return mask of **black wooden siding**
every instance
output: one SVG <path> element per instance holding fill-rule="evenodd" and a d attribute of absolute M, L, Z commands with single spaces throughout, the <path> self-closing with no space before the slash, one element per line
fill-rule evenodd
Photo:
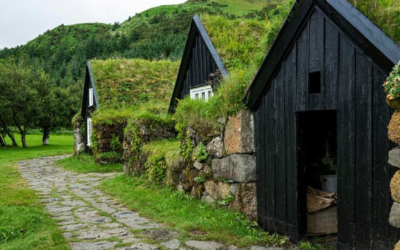
<path fill-rule="evenodd" d="M 206 45 L 199 32 L 197 31 L 195 36 L 195 40 L 191 52 L 191 56 L 189 60 L 189 65 L 187 68 L 182 87 L 178 95 L 178 99 L 182 99 L 186 96 L 190 94 L 190 89 L 205 84 L 212 79 L 209 74 L 215 73 L 218 69 Z"/>
<path fill-rule="evenodd" d="M 297 113 L 302 111 L 321 110 L 337 110 L 338 176 L 338 249 L 390 249 L 400 237 L 400 230 L 390 226 L 388 219 L 392 203 L 389 184 L 394 171 L 387 163 L 387 152 L 393 147 L 387 138 L 387 128 L 391 115 L 391 110 L 386 104 L 382 85 L 388 73 L 381 69 L 357 47 L 317 8 L 302 28 L 272 81 L 255 114 L 256 152 L 258 181 L 257 186 L 259 223 L 268 231 L 291 235 L 292 240 L 298 240 L 306 234 L 307 219 L 302 212 L 306 200 L 305 193 L 299 190 L 303 185 L 298 168 L 298 160 L 301 153 L 297 148 Z M 308 94 L 308 80 L 309 72 L 321 71 L 321 94 Z"/>

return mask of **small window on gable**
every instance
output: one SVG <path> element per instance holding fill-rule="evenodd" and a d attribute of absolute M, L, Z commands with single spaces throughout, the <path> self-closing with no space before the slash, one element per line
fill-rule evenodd
<path fill-rule="evenodd" d="M 312 94 L 317 93 L 321 93 L 321 72 L 319 71 L 317 72 L 315 72 L 309 73 L 309 93 Z"/>
<path fill-rule="evenodd" d="M 93 129 L 92 120 L 91 118 L 87 118 L 87 146 L 91 146 L 92 142 L 91 144 L 91 137 Z"/>
<path fill-rule="evenodd" d="M 93 102 L 93 88 L 89 88 L 89 97 L 88 95 L 89 99 L 89 105 L 88 106 L 90 107 L 94 105 Z"/>
<path fill-rule="evenodd" d="M 206 101 L 213 96 L 213 94 L 212 90 L 211 85 L 205 85 L 207 86 L 203 86 L 190 89 L 190 98 L 193 99 L 200 99 L 200 98 Z"/>

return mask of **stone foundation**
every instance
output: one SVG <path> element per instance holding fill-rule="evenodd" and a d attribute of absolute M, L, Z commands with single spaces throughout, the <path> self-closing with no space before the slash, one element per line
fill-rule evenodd
<path fill-rule="evenodd" d="M 82 126 L 84 121 L 82 117 L 78 116 L 80 117 L 76 117 L 73 123 L 74 131 L 74 154 L 77 155 L 83 152 L 84 152 L 86 143 L 85 137 L 83 134 Z"/>

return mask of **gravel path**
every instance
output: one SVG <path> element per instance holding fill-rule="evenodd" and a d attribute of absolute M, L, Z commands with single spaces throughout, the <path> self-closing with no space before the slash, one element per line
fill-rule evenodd
<path fill-rule="evenodd" d="M 112 197 L 101 192 L 97 187 L 101 181 L 114 177 L 120 173 L 97 173 L 79 174 L 64 170 L 56 165 L 55 161 L 69 156 L 56 156 L 18 162 L 23 177 L 28 181 L 31 188 L 37 191 L 46 209 L 57 222 L 59 226 L 64 232 L 65 239 L 69 240 L 71 250 L 109 249 L 142 250 L 153 250 L 158 249 L 157 245 L 170 249 L 184 249 L 189 248 L 193 249 L 214 250 L 225 246 L 215 242 L 194 241 L 180 242 L 176 238 L 180 232 L 166 229 L 164 225 L 152 222 L 127 209 Z M 144 237 L 136 238 L 134 232 L 140 232 Z M 156 244 L 150 244 L 143 242 L 150 239 Z M 228 249 L 236 249 L 234 246 Z"/>

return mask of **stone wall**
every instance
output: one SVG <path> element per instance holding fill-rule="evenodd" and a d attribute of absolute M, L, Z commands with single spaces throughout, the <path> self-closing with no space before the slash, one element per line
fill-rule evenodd
<path fill-rule="evenodd" d="M 96 163 L 101 164 L 113 163 L 122 161 L 122 148 L 124 136 L 124 129 L 127 123 L 123 122 L 122 123 L 108 124 L 98 124 L 94 126 L 94 131 L 96 140 L 93 144 L 93 152 L 95 157 Z M 109 153 L 113 152 L 116 154 L 112 154 L 108 155 L 104 153 Z"/>
<path fill-rule="evenodd" d="M 245 214 L 251 220 L 256 220 L 257 213 L 256 208 L 256 163 L 254 153 L 254 125 L 252 113 L 247 110 L 242 110 L 235 116 L 226 120 L 221 118 L 218 122 L 223 125 L 222 131 L 215 131 L 211 128 L 206 128 L 200 132 L 187 127 L 184 132 L 186 138 L 181 140 L 181 149 L 187 146 L 188 140 L 194 148 L 190 156 L 182 157 L 175 159 L 170 159 L 166 162 L 167 170 L 164 183 L 178 188 L 205 202 L 212 203 L 220 203 Z M 142 151 L 140 146 L 149 141 L 175 137 L 175 133 L 162 127 L 152 126 L 152 130 L 148 127 L 138 126 L 135 130 L 137 134 L 129 133 L 125 135 L 124 144 L 124 157 L 125 161 L 124 170 L 125 174 L 130 175 L 134 174 L 139 175 L 145 172 L 145 164 L 149 156 L 147 152 Z M 204 157 L 196 158 L 197 151 L 202 151 Z"/>
<path fill-rule="evenodd" d="M 76 116 L 73 122 L 74 132 L 74 154 L 77 155 L 83 152 L 84 152 L 86 143 L 85 136 L 83 135 L 83 131 L 82 127 L 84 122 L 83 118 L 80 116 L 77 117 Z"/>
<path fill-rule="evenodd" d="M 393 177 L 390 184 L 391 194 L 392 198 L 394 201 L 389 217 L 389 222 L 393 227 L 400 228 L 400 170 L 398 170 Z M 400 168 L 400 147 L 396 147 L 389 152 L 389 158 L 388 163 L 394 167 Z M 395 250 L 400 250 L 400 241 L 395 245 Z"/>
<path fill-rule="evenodd" d="M 176 137 L 176 133 L 173 127 L 163 126 L 159 124 L 152 124 L 151 126 L 146 124 L 141 124 L 137 121 L 133 126 L 132 124 L 130 131 L 127 131 L 123 139 L 123 158 L 125 162 L 124 165 L 123 170 L 126 175 L 131 176 L 133 174 L 140 175 L 145 172 L 145 164 L 149 156 L 148 152 L 144 152 L 140 149 L 144 143 L 154 140 L 170 139 Z M 169 170 L 174 168 L 173 166 L 169 166 Z M 170 172 L 170 178 L 173 178 L 171 171 Z M 179 166 L 179 159 L 177 163 Z"/>

